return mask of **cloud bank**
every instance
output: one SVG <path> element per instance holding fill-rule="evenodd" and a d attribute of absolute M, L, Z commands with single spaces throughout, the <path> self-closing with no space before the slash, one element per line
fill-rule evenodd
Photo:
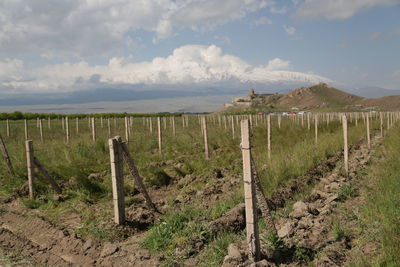
<path fill-rule="evenodd" d="M 199 31 L 213 28 L 218 25 L 245 17 L 247 14 L 274 4 L 272 0 L 156 0 L 49 0 L 1 0 L 0 5 L 0 54 L 5 56 L 27 54 L 40 55 L 47 58 L 72 56 L 80 58 L 103 55 L 110 56 L 110 46 L 114 52 L 136 44 L 132 32 L 139 30 L 154 32 L 154 42 L 172 35 L 175 29 L 190 29 Z"/>
<path fill-rule="evenodd" d="M 20 59 L 9 59 L 0 61 L 0 87 L 2 87 L 2 93 L 41 92 L 65 92 L 77 90 L 98 84 L 107 84 L 111 85 L 126 84 L 165 85 L 206 84 L 230 81 L 262 83 L 307 83 L 330 82 L 329 79 L 310 73 L 295 72 L 287 70 L 290 66 L 290 62 L 279 58 L 271 59 L 266 65 L 254 66 L 235 56 L 223 53 L 221 48 L 214 45 L 207 46 L 195 45 L 187 45 L 175 49 L 172 54 L 166 57 L 157 57 L 151 61 L 135 62 L 130 58 L 112 57 L 106 65 L 91 65 L 85 62 L 55 64 L 32 68 L 28 68 Z"/>
<path fill-rule="evenodd" d="M 317 19 L 340 20 L 344 20 L 349 18 L 353 16 L 357 13 L 363 10 L 374 7 L 386 7 L 400 4 L 400 0 L 306 0 L 302 3 L 296 5 L 297 9 L 295 15 L 295 17 L 301 20 L 313 20 Z"/>

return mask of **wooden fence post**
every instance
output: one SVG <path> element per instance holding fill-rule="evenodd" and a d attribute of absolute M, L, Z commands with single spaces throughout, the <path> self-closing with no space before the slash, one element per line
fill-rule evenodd
<path fill-rule="evenodd" d="M 92 137 L 93 141 L 96 141 L 96 126 L 95 117 L 93 117 L 92 120 Z"/>
<path fill-rule="evenodd" d="M 137 185 L 139 190 L 143 195 L 145 199 L 146 203 L 151 210 L 157 211 L 157 209 L 155 205 L 152 201 L 149 194 L 148 193 L 144 184 L 143 181 L 142 177 L 140 176 L 136 166 L 129 152 L 127 145 L 123 142 L 122 141 L 121 137 L 117 136 L 113 139 L 116 139 L 118 141 L 120 150 L 123 156 L 123 160 L 125 161 L 132 176 L 135 182 L 135 185 Z"/>
<path fill-rule="evenodd" d="M 111 123 L 110 118 L 107 118 L 108 133 L 108 136 L 110 139 L 111 135 Z"/>
<path fill-rule="evenodd" d="M 318 118 L 317 113 L 314 118 L 315 126 L 315 144 L 319 143 L 318 142 Z"/>
<path fill-rule="evenodd" d="M 79 119 L 80 118 L 76 117 L 76 135 L 79 135 Z"/>
<path fill-rule="evenodd" d="M 24 124 L 25 136 L 25 140 L 29 139 L 28 138 L 28 128 L 27 121 L 28 120 L 24 119 Z"/>
<path fill-rule="evenodd" d="M 48 129 L 51 129 L 51 120 L 49 116 L 47 120 L 48 122 Z"/>
<path fill-rule="evenodd" d="M 114 222 L 118 224 L 123 224 L 125 221 L 125 211 L 123 179 L 122 153 L 118 140 L 114 138 L 109 139 L 110 161 L 111 166 L 112 186 L 113 195 L 114 213 Z"/>
<path fill-rule="evenodd" d="M 208 140 L 207 129 L 207 125 L 205 116 L 203 116 L 202 119 L 202 124 L 204 140 L 205 152 L 205 158 L 208 159 L 209 159 L 209 155 Z M 233 117 L 232 118 L 233 120 Z"/>
<path fill-rule="evenodd" d="M 280 114 L 279 116 L 278 114 L 278 127 L 280 130 L 281 126 L 281 119 L 282 119 Z"/>
<path fill-rule="evenodd" d="M 39 119 L 39 124 L 40 138 L 42 144 L 44 142 L 43 129 L 42 119 Z"/>
<path fill-rule="evenodd" d="M 54 191 L 58 194 L 62 194 L 62 191 L 58 184 L 56 182 L 50 175 L 44 167 L 36 157 L 33 157 L 33 162 L 34 164 L 43 175 L 46 180 L 50 183 Z"/>
<path fill-rule="evenodd" d="M 268 155 L 268 159 L 272 158 L 271 157 L 271 122 L 270 115 L 267 115 L 267 143 Z"/>
<path fill-rule="evenodd" d="M 9 156 L 8 151 L 5 144 L 3 139 L 1 135 L 0 136 L 0 149 L 5 161 L 8 168 L 11 174 L 14 175 L 15 173 L 12 165 L 11 160 Z"/>
<path fill-rule="evenodd" d="M 172 124 L 173 136 L 177 135 L 176 134 L 175 122 L 175 118 L 173 115 L 172 120 Z"/>
<path fill-rule="evenodd" d="M 26 140 L 25 145 L 26 143 L 26 151 L 27 165 L 28 177 L 28 181 L 29 195 L 31 199 L 34 199 L 35 197 L 34 186 L 34 166 L 33 157 L 34 159 L 33 141 L 31 140 Z"/>
<path fill-rule="evenodd" d="M 250 129 L 249 120 L 243 120 L 241 123 L 241 135 L 242 137 L 241 146 L 243 162 L 243 173 L 244 185 L 245 203 L 246 221 L 246 225 L 247 243 L 249 247 L 249 256 L 250 260 L 255 261 L 259 260 L 260 254 L 260 245 L 257 214 L 255 186 L 251 166 L 251 157 L 250 134 Z"/>
<path fill-rule="evenodd" d="M 367 114 L 365 119 L 366 119 L 367 135 L 367 143 L 369 149 L 371 146 L 370 133 L 369 118 L 369 114 Z"/>
<path fill-rule="evenodd" d="M 348 128 L 346 115 L 343 115 L 342 120 L 343 131 L 344 143 L 344 162 L 345 172 L 347 176 L 349 172 L 348 161 Z"/>
<path fill-rule="evenodd" d="M 157 117 L 158 134 L 158 140 L 159 150 L 159 154 L 163 153 L 162 152 L 162 141 L 161 126 L 161 122 L 160 117 Z"/>
<path fill-rule="evenodd" d="M 70 136 L 69 125 L 69 117 L 66 117 L 65 120 L 65 125 L 66 123 L 65 127 L 67 128 L 65 128 L 66 132 L 66 142 L 69 143 Z"/>
<path fill-rule="evenodd" d="M 129 128 L 128 117 L 125 116 L 124 120 L 125 130 L 125 138 L 128 143 L 129 141 Z"/>
<path fill-rule="evenodd" d="M 383 136 L 383 119 L 382 112 L 379 113 L 380 117 L 380 135 L 382 139 Z"/>
<path fill-rule="evenodd" d="M 235 129 L 234 120 L 233 116 L 231 116 L 231 121 L 232 133 L 232 137 L 234 140 L 235 136 Z"/>
<path fill-rule="evenodd" d="M 7 118 L 6 123 L 7 137 L 10 137 L 10 128 L 9 121 Z"/>

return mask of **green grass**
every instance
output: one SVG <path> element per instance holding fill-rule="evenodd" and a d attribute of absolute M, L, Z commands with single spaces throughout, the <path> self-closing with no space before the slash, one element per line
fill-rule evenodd
<path fill-rule="evenodd" d="M 392 130 L 387 138 L 383 142 L 383 147 L 379 154 L 383 157 L 376 165 L 372 166 L 370 175 L 371 179 L 375 179 L 374 185 L 370 190 L 367 203 L 364 208 L 362 213 L 364 220 L 365 231 L 370 234 L 369 239 L 378 242 L 381 247 L 372 262 L 377 266 L 398 266 L 400 259 L 400 180 L 400 128 L 397 126 Z"/>

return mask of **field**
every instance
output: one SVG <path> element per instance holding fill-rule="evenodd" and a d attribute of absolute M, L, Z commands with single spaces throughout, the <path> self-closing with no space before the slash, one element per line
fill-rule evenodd
<path fill-rule="evenodd" d="M 1 199 L 0 232 L 1 253 L 5 263 L 62 265 L 137 266 L 247 266 L 244 206 L 242 155 L 240 145 L 240 120 L 251 118 L 252 157 L 279 235 L 272 235 L 260 216 L 259 221 L 263 258 L 270 263 L 279 264 L 307 265 L 337 262 L 339 266 L 348 262 L 363 266 L 362 255 L 363 244 L 371 244 L 368 230 L 378 231 L 375 249 L 369 255 L 374 261 L 392 264 L 398 260 L 399 242 L 391 237 L 398 236 L 398 228 L 384 226 L 399 223 L 397 204 L 389 205 L 397 194 L 398 182 L 393 174 L 397 166 L 399 128 L 394 123 L 398 117 L 398 113 L 382 113 L 385 137 L 382 142 L 380 113 L 348 113 L 349 175 L 343 171 L 343 131 L 339 113 L 322 113 L 303 116 L 271 117 L 271 150 L 269 156 L 267 144 L 267 115 L 206 115 L 209 159 L 205 157 L 204 138 L 199 116 L 193 115 L 160 118 L 162 146 L 159 150 L 157 117 L 95 118 L 96 137 L 94 141 L 92 121 L 87 118 L 76 120 L 72 115 L 69 119 L 69 136 L 67 141 L 65 120 L 60 117 L 42 121 L 42 139 L 38 120 L 27 120 L 28 139 L 33 140 L 34 154 L 62 189 L 62 195 L 55 195 L 47 180 L 37 170 L 35 182 L 36 199 L 31 199 L 28 194 L 24 120 L 9 120 L 9 137 L 5 120 L 0 121 L 0 132 L 6 145 L 15 173 L 9 171 L 5 161 L 0 160 L 0 195 Z M 128 169 L 124 167 L 124 182 L 126 221 L 123 225 L 115 225 L 108 139 L 118 135 L 122 137 L 159 212 L 154 212 L 148 208 Z M 370 116 L 371 149 L 367 143 L 366 116 Z M 298 206 L 307 203 L 307 215 L 296 214 Z M 318 136 L 316 140 L 314 119 L 318 117 Z M 383 197 L 378 193 L 389 188 L 394 190 Z M 369 222 L 379 222 L 380 228 L 370 228 Z M 126 140 L 126 120 L 130 131 L 129 140 Z M 344 255 L 329 256 L 333 249 Z M 364 224 L 362 232 L 352 224 Z M 353 201 L 362 210 L 354 212 Z M 377 162 L 387 156 L 384 166 Z M 363 194 L 371 194 L 373 201 L 365 198 Z M 357 217 L 353 220 L 347 220 L 344 215 Z M 375 181 L 376 176 L 383 176 L 383 180 Z M 377 183 L 367 189 L 363 185 Z"/>

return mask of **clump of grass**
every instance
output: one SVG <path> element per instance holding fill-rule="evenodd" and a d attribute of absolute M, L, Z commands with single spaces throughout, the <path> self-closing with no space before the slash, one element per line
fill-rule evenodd
<path fill-rule="evenodd" d="M 152 186 L 165 186 L 169 185 L 172 179 L 172 177 L 170 176 L 163 170 L 158 169 L 153 172 L 153 177 L 149 180 L 149 184 Z"/>
<path fill-rule="evenodd" d="M 22 202 L 25 207 L 31 209 L 37 209 L 44 203 L 40 201 L 35 199 L 23 199 Z"/>
<path fill-rule="evenodd" d="M 183 234 L 187 234 L 188 227 L 192 227 L 189 223 L 201 215 L 200 211 L 194 208 L 186 208 L 185 210 L 176 212 L 169 214 L 166 218 L 153 228 L 149 231 L 141 245 L 142 247 L 147 249 L 152 252 L 159 252 L 164 251 L 168 249 L 174 249 L 178 244 L 173 240 Z"/>
<path fill-rule="evenodd" d="M 344 185 L 338 190 L 339 199 L 342 201 L 344 201 L 350 198 L 352 198 L 356 196 L 356 188 L 354 184 L 353 183 L 349 183 Z"/>
<path fill-rule="evenodd" d="M 215 267 L 220 266 L 223 262 L 224 257 L 226 256 L 228 247 L 231 243 L 235 243 L 240 237 L 241 236 L 233 233 L 220 233 L 209 245 L 206 249 L 205 253 L 202 255 L 204 255 L 200 260 L 201 266 L 208 266 Z"/>
<path fill-rule="evenodd" d="M 338 221 L 334 221 L 332 227 L 332 232 L 333 236 L 336 241 L 341 240 L 346 237 L 344 229 L 341 226 L 340 222 Z"/>
<path fill-rule="evenodd" d="M 84 221 L 80 228 L 77 229 L 76 232 L 84 237 L 88 237 L 89 236 L 94 239 L 96 240 L 109 241 L 111 242 L 116 241 L 123 239 L 124 235 L 122 229 L 114 226 L 115 225 L 107 225 L 101 224 L 103 220 L 101 218 L 91 217 Z"/>

